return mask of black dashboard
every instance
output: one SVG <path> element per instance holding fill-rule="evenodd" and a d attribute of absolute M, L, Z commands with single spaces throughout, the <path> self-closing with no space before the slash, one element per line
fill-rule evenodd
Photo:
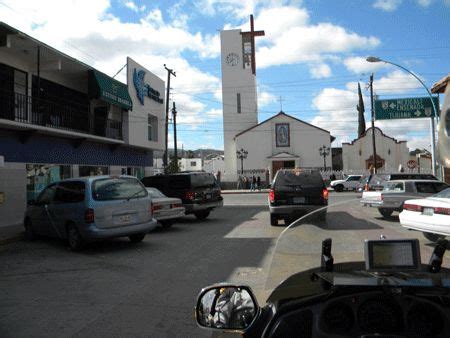
<path fill-rule="evenodd" d="M 383 289 L 367 290 L 349 294 L 336 294 L 324 301 L 322 297 L 318 302 L 293 302 L 284 306 L 280 310 L 273 320 L 267 332 L 268 337 L 365 337 L 450 337 L 450 296 L 428 292 L 407 292 L 407 288 L 387 288 Z"/>

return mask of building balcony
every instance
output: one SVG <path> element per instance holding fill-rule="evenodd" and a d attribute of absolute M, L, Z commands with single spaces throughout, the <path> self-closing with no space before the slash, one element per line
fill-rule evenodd
<path fill-rule="evenodd" d="M 5 92 L 0 92 L 0 119 L 8 120 L 26 124 L 45 127 L 96 136 L 119 140 L 123 140 L 122 127 L 123 122 L 97 116 L 91 115 L 88 108 L 69 103 L 59 103 L 24 95 L 19 93 Z"/>

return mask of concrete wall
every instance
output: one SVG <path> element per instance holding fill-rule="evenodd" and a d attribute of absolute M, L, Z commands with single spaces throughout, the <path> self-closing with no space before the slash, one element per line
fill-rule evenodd
<path fill-rule="evenodd" d="M 319 153 L 319 148 L 324 145 L 330 148 L 330 133 L 294 119 L 286 115 L 280 115 L 241 135 L 236 138 L 236 148 L 244 147 L 248 152 L 247 159 L 244 160 L 244 170 L 258 170 L 267 168 L 271 171 L 271 165 L 272 161 L 267 158 L 273 156 L 279 153 L 286 152 L 299 157 L 296 161 L 297 166 L 308 168 L 323 168 L 323 158 Z M 275 135 L 275 127 L 277 123 L 288 123 L 290 128 L 290 147 L 277 147 Z M 327 167 L 331 167 L 331 153 L 326 159 L 326 163 Z M 290 160 L 288 157 L 282 160 Z"/>
<path fill-rule="evenodd" d="M 223 178 L 226 181 L 236 181 L 237 177 L 236 172 L 237 168 L 236 151 L 234 140 L 236 134 L 253 126 L 258 123 L 257 110 L 258 112 L 257 101 L 256 76 L 252 72 L 251 67 L 244 67 L 243 62 L 243 50 L 241 30 L 228 30 L 220 32 L 221 44 L 221 60 L 222 82 L 223 117 L 225 168 Z M 230 64 L 227 59 L 231 53 L 237 55 L 236 64 Z M 238 113 L 237 98 L 239 92 L 241 100 L 241 113 Z"/>
<path fill-rule="evenodd" d="M 382 169 L 386 171 L 392 171 L 397 172 L 400 164 L 405 168 L 407 168 L 407 163 L 410 158 L 409 150 L 405 141 L 398 141 L 382 133 L 380 129 L 375 128 L 375 139 L 377 155 L 385 160 L 385 165 Z M 344 172 L 350 170 L 366 170 L 366 161 L 373 154 L 372 137 L 372 130 L 371 128 L 366 131 L 365 136 L 355 140 L 351 143 L 345 143 L 342 145 L 343 167 Z"/>
<path fill-rule="evenodd" d="M 4 167 L 0 167 L 0 190 L 4 195 L 4 203 L 0 204 L 0 227 L 4 226 L 22 224 L 25 210 L 26 208 L 26 168 L 24 163 L 5 163 Z"/>
<path fill-rule="evenodd" d="M 162 104 L 146 96 L 144 98 L 144 105 L 139 101 L 133 79 L 134 70 L 138 71 L 141 70 L 145 71 L 144 82 L 159 92 L 162 98 L 164 98 L 165 88 L 165 82 L 130 58 L 127 58 L 127 79 L 128 89 L 133 105 L 132 110 L 124 114 L 124 141 L 131 145 L 149 148 L 156 150 L 161 150 L 165 149 L 165 99 Z M 157 141 L 148 141 L 148 114 L 155 116 L 158 120 Z"/>

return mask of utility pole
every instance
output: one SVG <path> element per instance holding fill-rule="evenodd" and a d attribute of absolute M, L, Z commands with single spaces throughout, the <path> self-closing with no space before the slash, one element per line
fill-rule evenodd
<path fill-rule="evenodd" d="M 373 156 L 374 169 L 374 173 L 377 173 L 377 160 L 375 136 L 375 124 L 374 126 L 375 118 L 374 104 L 373 85 L 373 72 L 370 77 L 370 86 L 371 106 L 371 115 L 372 135 Z"/>
<path fill-rule="evenodd" d="M 168 135 L 169 115 L 169 105 L 170 85 L 170 76 L 172 75 L 176 77 L 176 75 L 173 69 L 166 68 L 166 64 L 164 64 L 164 68 L 167 70 L 168 74 L 167 80 L 166 101 L 166 107 L 165 128 L 165 152 L 163 158 L 163 165 L 166 171 L 166 169 L 168 165 Z"/>
<path fill-rule="evenodd" d="M 175 102 L 173 102 L 173 106 L 172 111 L 173 119 L 174 137 L 174 150 L 175 162 L 177 165 L 178 168 L 178 161 L 177 144 L 177 140 L 176 121 L 176 117 L 177 113 L 176 109 Z"/>

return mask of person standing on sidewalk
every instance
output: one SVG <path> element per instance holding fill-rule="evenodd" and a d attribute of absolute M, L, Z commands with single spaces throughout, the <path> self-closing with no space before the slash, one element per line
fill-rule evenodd
<path fill-rule="evenodd" d="M 257 180 L 256 182 L 256 177 L 253 175 L 251 179 L 251 191 L 252 191 L 256 190 L 256 186 Z"/>
<path fill-rule="evenodd" d="M 261 191 L 261 180 L 260 176 L 257 177 L 256 186 L 259 191 Z"/>

